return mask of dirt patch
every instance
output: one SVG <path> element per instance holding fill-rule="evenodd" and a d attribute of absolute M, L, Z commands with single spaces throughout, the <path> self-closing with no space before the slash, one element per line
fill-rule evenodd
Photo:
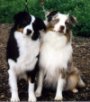
<path fill-rule="evenodd" d="M 69 92 L 63 92 L 64 98 L 64 100 L 73 101 L 86 101 L 90 100 L 90 38 L 74 38 L 73 42 L 74 44 L 74 55 L 73 53 L 74 59 L 74 63 L 81 71 L 83 80 L 85 81 L 86 85 L 86 87 L 78 90 L 80 91 L 76 94 L 72 94 L 74 93 L 67 91 Z M 6 54 L 6 45 L 9 34 L 9 31 L 11 27 L 11 25 L 7 24 L 0 24 L 0 101 L 8 101 L 10 97 L 10 93 L 8 83 L 8 75 L 7 71 Z M 20 90 L 19 88 L 20 99 L 24 101 L 27 100 L 28 95 L 27 92 L 28 94 L 27 87 L 27 83 L 25 81 L 21 81 L 21 83 L 19 83 L 19 86 Z M 48 89 L 44 89 L 42 96 L 43 97 L 38 98 L 39 101 L 45 100 L 43 101 L 49 100 L 53 100 L 55 95 L 55 91 Z"/>

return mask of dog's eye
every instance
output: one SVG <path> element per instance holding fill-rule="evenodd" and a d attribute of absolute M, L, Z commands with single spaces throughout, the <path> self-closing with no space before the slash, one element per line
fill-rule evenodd
<path fill-rule="evenodd" d="M 59 19 L 55 19 L 51 21 L 51 24 L 54 25 L 59 22 Z"/>
<path fill-rule="evenodd" d="M 27 35 L 30 35 L 32 32 L 30 29 L 27 29 Z"/>
<path fill-rule="evenodd" d="M 68 25 L 69 25 L 69 21 L 66 21 L 65 24 Z"/>
<path fill-rule="evenodd" d="M 56 23 L 60 21 L 59 19 L 55 19 L 55 21 Z"/>

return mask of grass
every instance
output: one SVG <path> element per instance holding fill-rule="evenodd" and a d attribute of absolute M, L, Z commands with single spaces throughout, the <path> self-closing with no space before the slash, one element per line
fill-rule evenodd
<path fill-rule="evenodd" d="M 79 35 L 82 36 L 82 35 L 87 37 L 90 36 L 90 0 L 45 0 L 44 5 L 47 10 L 57 10 L 63 13 L 70 13 L 68 14 L 73 15 L 77 17 L 78 23 L 76 26 L 75 31 L 75 35 Z M 12 23 L 13 21 L 13 16 L 20 11 L 25 10 L 25 0 L 0 0 L 0 23 Z M 40 0 L 27 0 L 28 2 L 28 6 L 30 14 L 32 14 L 41 18 L 44 19 L 44 13 L 40 4 Z"/>
<path fill-rule="evenodd" d="M 0 0 L 0 23 L 11 23 L 13 21 L 13 17 L 16 13 L 20 11 L 25 10 L 25 0 Z M 29 12 L 32 14 L 36 16 L 40 16 L 39 17 L 41 16 L 42 17 L 41 13 L 42 15 L 42 12 L 43 14 L 42 9 L 40 5 L 38 0 L 28 0 L 28 4 Z M 36 8 L 35 6 L 36 4 Z"/>

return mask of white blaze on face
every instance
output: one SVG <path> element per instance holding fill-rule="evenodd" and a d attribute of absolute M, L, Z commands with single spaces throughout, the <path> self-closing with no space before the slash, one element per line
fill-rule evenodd
<path fill-rule="evenodd" d="M 27 30 L 31 30 L 31 32 L 30 36 L 32 36 L 33 32 L 34 32 L 32 26 L 31 22 L 30 24 L 26 26 L 23 30 L 24 37 L 25 36 L 27 36 Z"/>
<path fill-rule="evenodd" d="M 23 30 L 23 33 L 26 37 L 27 31 L 27 30 L 31 30 L 33 32 L 29 35 L 32 36 L 34 32 L 33 27 L 33 25 L 32 27 L 34 20 L 35 22 L 35 17 L 33 16 L 31 16 L 31 20 L 30 24 L 26 26 Z"/>
<path fill-rule="evenodd" d="M 54 31 L 60 31 L 60 30 L 63 25 L 64 28 L 64 34 L 66 31 L 66 27 L 65 23 L 68 18 L 69 15 L 65 15 L 65 14 L 58 13 L 55 17 L 55 19 L 59 19 L 59 21 L 55 24 L 54 29 Z"/>

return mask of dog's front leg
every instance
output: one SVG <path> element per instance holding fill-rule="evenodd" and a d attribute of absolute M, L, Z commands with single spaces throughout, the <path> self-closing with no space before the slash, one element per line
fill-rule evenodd
<path fill-rule="evenodd" d="M 37 88 L 35 93 L 36 95 L 36 97 L 40 97 L 42 92 L 43 86 L 44 75 L 44 71 L 42 70 L 40 70 L 39 75 Z"/>
<path fill-rule="evenodd" d="M 31 102 L 36 102 L 36 98 L 34 90 L 34 83 L 31 83 L 31 80 L 28 80 L 28 85 L 29 83 L 28 90 L 28 101 Z"/>
<path fill-rule="evenodd" d="M 17 82 L 17 78 L 15 73 L 13 69 L 9 69 L 8 71 L 9 77 L 9 83 L 11 91 L 11 102 L 16 102 L 20 101 L 18 93 Z"/>
<path fill-rule="evenodd" d="M 63 100 L 62 92 L 65 84 L 65 79 L 63 78 L 62 77 L 61 73 L 58 79 L 57 85 L 56 94 L 54 99 L 57 100 Z"/>

